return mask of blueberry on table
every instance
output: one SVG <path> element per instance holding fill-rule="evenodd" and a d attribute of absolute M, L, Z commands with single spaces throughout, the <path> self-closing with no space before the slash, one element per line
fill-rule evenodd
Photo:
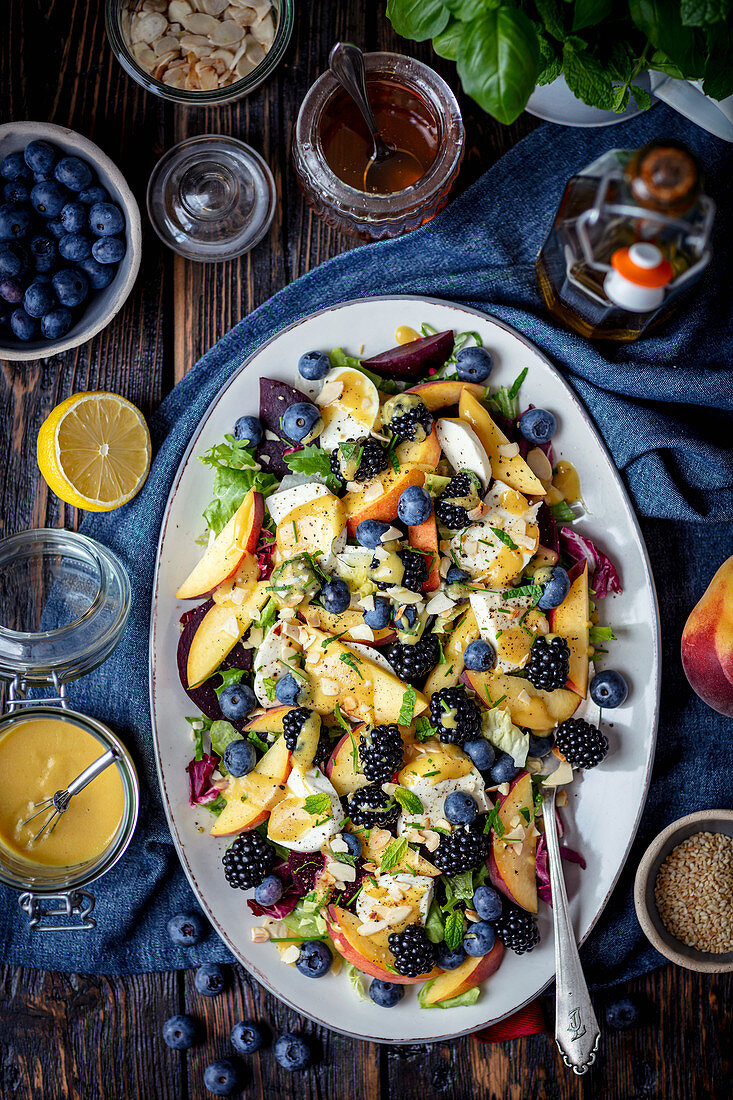
<path fill-rule="evenodd" d="M 90 257 L 92 253 L 92 247 L 91 242 L 87 237 L 80 233 L 70 233 L 63 236 L 59 241 L 58 246 L 58 250 L 61 257 L 68 262 L 73 263 L 77 263 Z"/>
<path fill-rule="evenodd" d="M 496 933 L 494 926 L 483 919 L 482 921 L 471 923 L 468 928 L 463 940 L 463 947 L 467 955 L 474 957 L 482 957 L 489 953 L 495 945 Z"/>
<path fill-rule="evenodd" d="M 26 183 L 20 180 L 6 183 L 3 189 L 3 196 L 6 203 L 13 205 L 23 205 L 29 203 L 29 189 Z"/>
<path fill-rule="evenodd" d="M 118 237 L 102 237 L 94 242 L 92 249 L 92 255 L 99 263 L 106 264 L 118 263 L 124 256 L 126 251 L 126 247 L 123 241 Z"/>
<path fill-rule="evenodd" d="M 230 1037 L 233 1046 L 241 1054 L 251 1054 L 262 1048 L 265 1043 L 265 1035 L 259 1024 L 251 1020 L 240 1020 L 233 1026 Z"/>
<path fill-rule="evenodd" d="M 58 251 L 55 239 L 49 235 L 38 235 L 31 238 L 28 246 L 31 258 L 31 262 L 36 272 L 43 273 L 49 272 L 56 267 L 58 256 Z"/>
<path fill-rule="evenodd" d="M 226 984 L 226 977 L 225 972 L 222 966 L 216 963 L 205 963 L 196 970 L 194 979 L 196 988 L 198 992 L 206 996 L 215 996 L 222 992 Z"/>
<path fill-rule="evenodd" d="M 631 995 L 618 998 L 607 1005 L 605 1012 L 605 1018 L 607 1025 L 617 1030 L 625 1030 L 636 1026 L 640 1018 L 642 1007 L 640 999 Z"/>
<path fill-rule="evenodd" d="M 46 182 L 36 183 L 32 189 L 30 195 L 31 206 L 45 218 L 57 218 L 68 200 L 68 192 L 53 179 Z"/>
<path fill-rule="evenodd" d="M 197 912 L 176 913 L 166 924 L 168 934 L 173 944 L 182 947 L 190 947 L 199 944 L 208 934 L 209 926 L 203 915 Z"/>
<path fill-rule="evenodd" d="M 549 442 L 556 430 L 557 426 L 556 420 L 553 414 L 547 410 L 539 408 L 533 408 L 524 413 L 519 421 L 519 429 L 523 437 L 530 442 L 537 444 L 543 444 Z"/>
<path fill-rule="evenodd" d="M 501 896 L 497 890 L 490 886 L 483 884 L 478 887 L 473 895 L 472 904 L 474 909 L 478 914 L 482 921 L 495 921 L 502 914 L 503 904 Z"/>
<path fill-rule="evenodd" d="M 297 402 L 287 408 L 282 418 L 282 428 L 284 433 L 291 441 L 299 443 L 310 436 L 320 417 L 320 410 L 310 402 Z"/>
<path fill-rule="evenodd" d="M 360 858 L 362 854 L 362 842 L 356 835 L 347 831 L 345 831 L 340 834 L 341 838 L 347 846 L 349 855 L 356 859 Z"/>
<path fill-rule="evenodd" d="M 502 752 L 490 770 L 490 777 L 493 784 L 500 784 L 506 782 L 511 782 L 519 773 L 520 769 L 515 766 L 513 759 L 508 753 Z"/>
<path fill-rule="evenodd" d="M 374 596 L 374 607 L 364 612 L 364 621 L 367 626 L 374 630 L 378 630 L 386 628 L 390 623 L 392 615 L 392 611 L 390 602 L 386 597 Z"/>
<path fill-rule="evenodd" d="M 490 352 L 480 346 L 472 346 L 460 349 L 456 357 L 456 373 L 461 381 L 476 383 L 482 383 L 487 380 L 493 368 L 493 358 Z"/>
<path fill-rule="evenodd" d="M 14 181 L 29 178 L 31 173 L 22 152 L 16 152 L 6 155 L 0 162 L 0 177 L 9 181 Z"/>
<path fill-rule="evenodd" d="M 528 755 L 541 759 L 549 755 L 554 745 L 554 737 L 551 732 L 545 736 L 539 736 L 530 730 L 529 735 Z"/>
<path fill-rule="evenodd" d="M 226 746 L 223 757 L 224 766 L 232 776 L 239 777 L 250 773 L 256 765 L 257 759 L 255 748 L 250 742 L 238 737 Z"/>
<path fill-rule="evenodd" d="M 405 489 L 401 495 L 398 504 L 398 519 L 407 526 L 417 526 L 423 523 L 430 517 L 432 510 L 432 499 L 429 493 L 421 486 L 413 485 Z"/>
<path fill-rule="evenodd" d="M 301 685 L 292 673 L 287 673 L 277 681 L 275 692 L 275 696 L 278 702 L 284 705 L 291 706 L 297 705 L 298 700 L 301 690 Z"/>
<path fill-rule="evenodd" d="M 31 318 L 39 319 L 52 310 L 57 304 L 56 297 L 53 290 L 49 285 L 34 281 L 26 289 L 23 300 L 23 306 Z"/>
<path fill-rule="evenodd" d="M 34 173 L 38 172 L 46 174 L 52 172 L 59 155 L 58 149 L 48 142 L 41 139 L 32 141 L 25 146 L 24 157 L 27 167 Z"/>
<path fill-rule="evenodd" d="M 389 530 L 390 525 L 381 521 L 368 519 L 360 522 L 356 530 L 356 538 L 360 545 L 370 549 L 375 549 L 381 545 L 382 536 Z"/>
<path fill-rule="evenodd" d="M 275 905 L 281 899 L 283 892 L 283 882 L 276 874 L 270 874 L 255 889 L 254 894 L 254 898 L 257 903 L 264 907 L 269 907 Z"/>
<path fill-rule="evenodd" d="M 23 307 L 19 307 L 11 313 L 10 322 L 11 330 L 16 337 L 23 341 L 30 341 L 39 335 L 39 326 L 37 321 L 29 316 Z"/>
<path fill-rule="evenodd" d="M 0 244 L 0 279 L 9 278 L 14 278 L 23 274 L 28 265 L 27 255 L 24 248 L 21 244 L 11 243 Z"/>
<path fill-rule="evenodd" d="M 77 263 L 77 268 L 83 272 L 87 277 L 90 285 L 94 290 L 100 290 L 106 288 L 112 281 L 115 274 L 115 270 L 113 266 L 108 264 L 101 264 L 91 256 Z"/>
<path fill-rule="evenodd" d="M 105 203 L 109 201 L 110 196 L 106 189 L 100 185 L 93 185 L 80 191 L 78 198 L 85 206 L 91 206 L 97 203 Z"/>
<path fill-rule="evenodd" d="M 298 370 L 301 376 L 309 380 L 322 380 L 331 369 L 331 361 L 327 354 L 317 351 L 310 351 L 303 354 L 300 358 L 298 364 Z"/>
<path fill-rule="evenodd" d="M 304 942 L 301 946 L 300 954 L 295 965 L 300 973 L 313 978 L 319 978 L 325 975 L 331 967 L 333 960 L 332 953 L 326 944 L 318 939 Z"/>
<path fill-rule="evenodd" d="M 478 805 L 472 796 L 464 792 L 454 791 L 447 795 L 444 801 L 443 811 L 446 818 L 451 824 L 469 824 L 476 818 L 478 811 Z"/>
<path fill-rule="evenodd" d="M 312 1064 L 313 1056 L 309 1044 L 300 1036 L 293 1033 L 285 1033 L 276 1040 L 274 1048 L 275 1059 L 281 1067 L 293 1071 L 306 1069 Z"/>
<path fill-rule="evenodd" d="M 80 192 L 91 184 L 93 180 L 93 172 L 87 163 L 78 157 L 71 155 L 62 157 L 55 165 L 54 174 L 57 181 L 72 192 Z"/>
<path fill-rule="evenodd" d="M 487 771 L 493 766 L 496 755 L 493 747 L 488 740 L 483 737 L 479 739 L 465 742 L 463 748 L 466 753 L 479 771 Z"/>
<path fill-rule="evenodd" d="M 467 670 L 471 671 L 482 672 L 487 671 L 493 667 L 496 659 L 496 654 L 493 647 L 487 642 L 481 639 L 478 639 L 468 644 L 464 652 L 464 665 Z"/>
<path fill-rule="evenodd" d="M 604 670 L 595 674 L 590 685 L 590 697 L 597 706 L 612 709 L 622 705 L 628 695 L 628 686 L 623 676 L 614 670 Z"/>
<path fill-rule="evenodd" d="M 190 1015 L 180 1014 L 167 1019 L 163 1028 L 163 1039 L 170 1048 L 176 1050 L 188 1050 L 196 1040 L 198 1029 L 196 1021 Z"/>
<path fill-rule="evenodd" d="M 449 584 L 465 584 L 469 579 L 469 574 L 464 570 L 455 565 L 451 565 L 446 575 L 446 582 Z"/>
<path fill-rule="evenodd" d="M 19 279 L 15 278 L 5 278 L 0 283 L 0 298 L 11 304 L 16 304 L 22 301 L 24 296 L 24 290 L 23 285 Z"/>
<path fill-rule="evenodd" d="M 219 703 L 223 716 L 230 721 L 238 721 L 247 717 L 259 704 L 254 692 L 248 685 L 239 683 L 227 685 L 219 694 Z"/>
<path fill-rule="evenodd" d="M 98 236 L 116 236 L 125 230 L 125 219 L 119 207 L 113 203 L 107 202 L 97 202 L 92 205 L 89 211 L 89 225 L 93 233 Z"/>
<path fill-rule="evenodd" d="M 255 416 L 248 415 L 240 417 L 235 423 L 233 433 L 236 439 L 247 443 L 250 447 L 255 448 L 259 446 L 262 441 L 264 433 L 261 421 Z M 98 244 L 106 243 L 101 240 Z"/>
<path fill-rule="evenodd" d="M 404 997 L 405 989 L 402 984 L 392 983 L 375 978 L 370 985 L 369 994 L 374 1003 L 380 1007 L 391 1008 L 398 1004 Z"/>
<path fill-rule="evenodd" d="M 242 1083 L 242 1076 L 240 1068 L 232 1059 L 220 1059 L 211 1063 L 205 1068 L 203 1077 L 205 1087 L 213 1094 L 219 1096 L 228 1096 L 241 1089 Z"/>
<path fill-rule="evenodd" d="M 535 575 L 535 583 L 541 583 L 543 591 L 537 605 L 540 610 L 551 610 L 559 606 L 564 600 L 570 590 L 570 582 L 568 573 L 562 566 L 556 565 L 549 570 L 549 575 L 545 580 L 545 571 L 541 571 L 540 576 Z"/>
<path fill-rule="evenodd" d="M 67 233 L 82 233 L 88 228 L 88 213 L 84 204 L 79 201 L 72 201 L 66 203 L 62 209 L 60 215 L 60 219 L 63 226 Z"/>
<path fill-rule="evenodd" d="M 320 593 L 320 597 L 325 610 L 332 614 L 340 614 L 347 610 L 350 604 L 351 598 L 351 594 L 348 585 L 340 578 L 333 578 L 323 586 Z"/>
<path fill-rule="evenodd" d="M 31 229 L 31 215 L 27 209 L 13 206 L 9 204 L 2 204 L 0 208 L 0 241 L 7 241 L 18 240 L 28 235 Z"/>
<path fill-rule="evenodd" d="M 466 955 L 462 945 L 453 950 L 449 949 L 445 941 L 436 945 L 435 954 L 435 961 L 437 966 L 443 970 L 454 970 L 465 961 Z"/>
<path fill-rule="evenodd" d="M 76 269 L 64 268 L 52 276 L 52 284 L 60 303 L 65 306 L 73 308 L 81 304 L 89 293 L 89 282 L 84 273 Z"/>

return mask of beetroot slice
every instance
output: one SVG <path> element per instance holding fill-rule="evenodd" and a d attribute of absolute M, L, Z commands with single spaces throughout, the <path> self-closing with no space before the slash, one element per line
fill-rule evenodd
<path fill-rule="evenodd" d="M 296 403 L 309 401 L 305 394 L 283 382 L 263 377 L 260 381 L 260 418 L 263 424 L 264 428 L 274 433 L 282 439 L 286 439 L 280 424 L 280 419 L 287 408 Z"/>
<path fill-rule="evenodd" d="M 292 449 L 292 444 L 288 441 L 277 439 L 277 440 L 264 440 L 257 449 L 257 459 L 263 470 L 281 478 L 292 472 L 284 460 L 284 453 Z"/>
<path fill-rule="evenodd" d="M 183 629 L 179 639 L 177 654 L 177 661 L 179 676 L 182 686 L 197 709 L 212 720 L 222 720 L 224 717 L 221 711 L 215 689 L 222 682 L 217 673 L 196 688 L 189 688 L 187 678 L 187 659 L 194 635 L 201 621 L 214 602 L 209 600 L 189 611 L 185 612 L 181 619 Z M 252 667 L 253 651 L 246 649 L 238 642 L 222 663 L 222 669 L 237 668 L 248 670 Z M 233 722 L 234 726 L 241 730 L 246 722 Z"/>
<path fill-rule="evenodd" d="M 429 370 L 441 367 L 450 356 L 454 345 L 454 333 L 451 329 L 446 331 L 422 338 L 394 348 L 362 361 L 362 365 L 366 368 L 387 377 L 408 381 L 414 381 L 428 374 Z"/>

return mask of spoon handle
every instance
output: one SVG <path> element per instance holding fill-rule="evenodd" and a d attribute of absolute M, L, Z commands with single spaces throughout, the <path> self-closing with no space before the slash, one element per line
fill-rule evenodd
<path fill-rule="evenodd" d="M 555 806 L 556 788 L 546 788 L 543 794 L 543 807 L 545 834 L 547 841 L 553 910 L 556 974 L 556 1005 L 555 1038 L 564 1062 L 577 1075 L 583 1075 L 595 1061 L 600 1037 L 600 1032 L 583 973 L 570 917 L 558 838 Z"/>
<path fill-rule="evenodd" d="M 67 792 L 69 797 L 76 794 L 84 788 L 90 783 L 117 759 L 118 753 L 113 749 L 107 749 L 105 753 L 94 761 L 76 778 L 68 785 Z"/>
<path fill-rule="evenodd" d="M 329 68 L 338 81 L 348 92 L 360 111 L 373 137 L 377 137 L 377 125 L 369 101 L 366 86 L 366 75 L 363 55 L 361 50 L 353 44 L 338 42 L 332 49 L 329 56 Z"/>

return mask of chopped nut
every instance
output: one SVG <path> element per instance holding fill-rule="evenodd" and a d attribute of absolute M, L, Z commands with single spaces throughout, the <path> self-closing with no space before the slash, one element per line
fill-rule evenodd
<path fill-rule="evenodd" d="M 261 926 L 255 926 L 250 931 L 250 938 L 253 943 L 262 943 L 270 940 L 270 934 L 268 930 Z"/>

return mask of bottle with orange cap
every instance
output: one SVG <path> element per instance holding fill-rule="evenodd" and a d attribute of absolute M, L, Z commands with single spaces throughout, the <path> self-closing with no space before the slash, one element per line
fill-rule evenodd
<path fill-rule="evenodd" d="M 548 309 L 572 330 L 593 339 L 629 342 L 637 339 L 674 310 L 683 294 L 696 283 L 711 258 L 710 238 L 716 206 L 703 192 L 702 171 L 695 157 L 681 143 L 660 139 L 638 150 L 612 150 L 568 180 L 557 214 L 536 262 L 537 282 Z"/>

